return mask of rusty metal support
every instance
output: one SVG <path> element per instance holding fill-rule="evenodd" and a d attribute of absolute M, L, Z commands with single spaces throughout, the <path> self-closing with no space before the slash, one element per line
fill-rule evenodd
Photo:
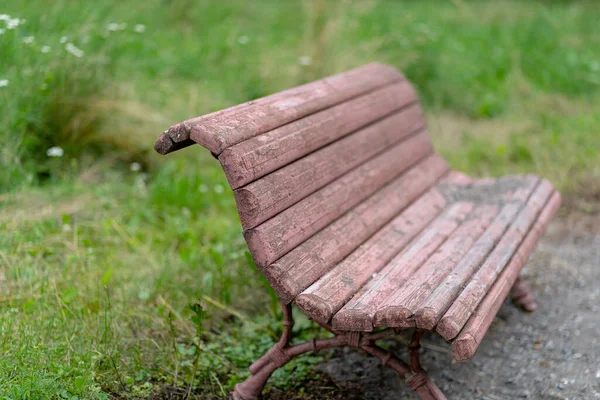
<path fill-rule="evenodd" d="M 420 342 L 422 331 L 417 328 L 414 332 L 410 342 L 408 346 L 409 350 L 410 364 L 411 370 L 416 373 L 423 372 L 423 370 L 420 364 L 419 351 L 421 347 Z"/>
<path fill-rule="evenodd" d="M 410 365 L 408 365 L 396 357 L 391 353 L 384 350 L 373 344 L 360 346 L 361 348 L 371 355 L 381 360 L 382 364 L 391 368 L 405 378 L 407 386 L 414 391 L 415 391 L 421 400 L 446 400 L 446 398 L 438 387 L 431 381 L 427 377 L 426 371 L 422 369 L 419 358 L 420 340 L 422 332 L 416 329 L 409 345 Z"/>
<path fill-rule="evenodd" d="M 511 298 L 514 304 L 523 310 L 528 312 L 532 312 L 537 309 L 537 305 L 534 299 L 530 288 L 526 284 L 520 276 L 518 276 L 511 289 Z"/>
<path fill-rule="evenodd" d="M 420 340 L 422 331 L 416 330 L 409 345 L 410 366 L 389 352 L 376 345 L 376 341 L 398 334 L 396 329 L 389 329 L 368 333 L 350 331 L 345 333 L 332 330 L 328 324 L 319 324 L 325 329 L 333 333 L 334 337 L 326 339 L 315 339 L 301 344 L 289 346 L 294 322 L 292 315 L 291 305 L 282 301 L 284 331 L 280 339 L 268 352 L 250 366 L 251 376 L 243 382 L 236 385 L 233 395 L 234 400 L 258 400 L 267 381 L 274 371 L 288 362 L 294 357 L 311 351 L 316 352 L 323 349 L 346 346 L 362 349 L 367 353 L 381 360 L 382 364 L 389 367 L 405 378 L 407 385 L 423 400 L 447 400 L 435 384 L 428 379 L 426 373 L 420 366 L 419 357 Z"/>

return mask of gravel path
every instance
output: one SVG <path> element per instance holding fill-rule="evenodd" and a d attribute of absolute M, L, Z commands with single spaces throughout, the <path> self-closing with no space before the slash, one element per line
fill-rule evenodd
<path fill-rule="evenodd" d="M 525 314 L 508 302 L 504 304 L 476 354 L 470 361 L 458 362 L 453 360 L 447 344 L 437 335 L 427 336 L 423 342 L 422 363 L 449 399 L 600 399 L 600 216 L 572 215 L 554 220 L 523 272 L 524 280 L 532 289 L 539 307 L 535 314 Z M 345 398 L 366 399 L 411 399 L 416 397 L 391 370 L 381 367 L 380 362 L 355 351 L 343 349 L 332 359 L 319 367 L 337 384 L 347 389 Z M 395 343 L 396 354 L 407 360 L 403 346 Z"/>

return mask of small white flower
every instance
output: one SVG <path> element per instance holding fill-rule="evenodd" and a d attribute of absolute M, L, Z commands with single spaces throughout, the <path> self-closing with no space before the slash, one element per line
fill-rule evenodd
<path fill-rule="evenodd" d="M 219 194 L 223 192 L 224 189 L 222 185 L 218 184 L 216 185 L 215 185 L 213 189 L 215 193 Z"/>
<path fill-rule="evenodd" d="M 13 18 L 15 19 L 10 19 L 6 21 L 6 25 L 8 30 L 10 30 L 14 29 L 20 25 L 21 21 L 19 18 Z"/>
<path fill-rule="evenodd" d="M 66 36 L 62 36 L 59 41 L 62 44 L 66 43 L 68 41 L 68 37 Z"/>
<path fill-rule="evenodd" d="M 9 82 L 7 79 L 3 79 L 1 80 L 0 81 L 0 87 L 4 87 L 8 86 Z"/>
<path fill-rule="evenodd" d="M 136 172 L 141 170 L 141 164 L 137 162 L 134 162 L 130 164 L 130 170 Z"/>
<path fill-rule="evenodd" d="M 125 29 L 127 25 L 124 23 L 119 23 L 121 24 L 115 23 L 108 23 L 106 29 L 109 31 L 117 31 Z"/>
<path fill-rule="evenodd" d="M 7 21 L 11 19 L 11 17 L 9 15 L 5 14 L 0 14 L 0 21 Z"/>
<path fill-rule="evenodd" d="M 134 27 L 134 31 L 138 33 L 143 33 L 146 29 L 145 25 L 141 24 L 136 24 Z"/>
<path fill-rule="evenodd" d="M 61 147 L 55 146 L 50 148 L 49 148 L 46 153 L 47 156 L 50 157 L 61 157 L 64 155 L 64 151 Z"/>
<path fill-rule="evenodd" d="M 238 37 L 238 43 L 244 45 L 248 43 L 249 42 L 249 38 L 247 36 L 243 35 Z"/>
<path fill-rule="evenodd" d="M 302 56 L 298 58 L 298 63 L 303 66 L 307 66 L 311 65 L 312 61 L 312 58 L 309 56 Z"/>
<path fill-rule="evenodd" d="M 27 44 L 30 44 L 34 42 L 35 38 L 34 36 L 28 36 L 24 38 L 23 37 L 23 42 Z"/>
<path fill-rule="evenodd" d="M 12 313 L 17 313 L 20 311 L 16 308 L 11 308 L 10 311 Z"/>
<path fill-rule="evenodd" d="M 0 35 L 4 34 L 6 31 L 6 29 L 2 28 L 0 28 Z"/>
<path fill-rule="evenodd" d="M 201 193 L 205 193 L 208 192 L 208 186 L 204 184 L 200 184 L 202 185 L 199 185 L 199 190 Z"/>
<path fill-rule="evenodd" d="M 84 54 L 83 50 L 82 50 L 77 47 L 72 43 L 67 43 L 65 46 L 66 51 L 70 53 L 78 58 L 81 58 Z"/>
<path fill-rule="evenodd" d="M 41 48 L 41 52 L 43 53 L 47 53 L 51 51 L 51 47 L 46 45 Z"/>

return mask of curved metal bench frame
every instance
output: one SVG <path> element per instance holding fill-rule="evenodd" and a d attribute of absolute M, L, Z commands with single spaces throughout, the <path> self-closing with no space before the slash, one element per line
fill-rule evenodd
<path fill-rule="evenodd" d="M 283 314 L 283 332 L 279 341 L 265 354 L 248 368 L 252 375 L 243 382 L 236 385 L 233 398 L 237 400 L 254 400 L 259 398 L 270 376 L 279 368 L 283 366 L 296 357 L 309 352 L 316 352 L 327 349 L 347 346 L 363 351 L 381 361 L 382 365 L 389 367 L 404 378 L 406 385 L 418 395 L 421 400 L 446 400 L 445 396 L 433 381 L 429 379 L 426 371 L 421 366 L 419 353 L 421 337 L 427 331 L 415 329 L 408 347 L 409 353 L 409 363 L 404 362 L 392 353 L 378 346 L 375 342 L 397 335 L 402 329 L 390 328 L 384 329 L 374 332 L 336 331 L 328 324 L 318 324 L 335 336 L 331 338 L 323 339 L 317 339 L 291 346 L 292 331 L 294 323 L 291 304 L 280 300 Z M 519 276 L 514 284 L 510 294 L 514 304 L 524 310 L 530 312 L 534 311 L 537 307 L 530 290 Z"/>

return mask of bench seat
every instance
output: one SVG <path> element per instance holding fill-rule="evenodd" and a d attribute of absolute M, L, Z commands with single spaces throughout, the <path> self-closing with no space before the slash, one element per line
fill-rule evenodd
<path fill-rule="evenodd" d="M 444 399 L 443 395 L 425 376 L 418 362 L 418 342 L 422 332 L 436 332 L 452 343 L 453 355 L 460 360 L 472 357 L 512 287 L 515 301 L 530 310 L 534 307 L 528 289 L 517 276 L 559 206 L 560 195 L 547 180 L 531 175 L 501 177 L 496 179 L 474 179 L 452 170 L 432 145 L 415 90 L 400 72 L 389 66 L 376 63 L 174 125 L 160 136 L 154 147 L 162 155 L 196 143 L 205 147 L 219 160 L 235 197 L 243 233 L 254 261 L 282 302 L 286 327 L 280 343 L 251 367 L 253 376 L 236 388 L 236 398 L 254 398 L 272 371 L 300 353 L 344 344 L 362 349 L 401 373 L 422 399 Z M 289 347 L 292 304 L 337 336 L 332 339 Z M 380 338 L 403 329 L 414 330 L 410 367 L 373 345 Z"/>
<path fill-rule="evenodd" d="M 533 248 L 531 242 L 537 241 L 560 202 L 560 196 L 547 181 L 534 176 L 508 177 L 472 181 L 465 176 L 450 174 L 391 220 L 342 261 L 297 296 L 294 301 L 307 315 L 322 323 L 331 322 L 334 330 L 365 331 L 388 327 L 435 330 L 447 340 L 455 339 L 465 326 L 461 344 L 465 337 L 476 337 L 473 328 L 481 329 L 480 318 L 495 315 L 499 307 L 485 306 L 504 289 L 503 300 Z M 464 344 L 454 348 L 456 359 L 464 359 L 472 356 L 476 347 L 463 351 Z"/>

